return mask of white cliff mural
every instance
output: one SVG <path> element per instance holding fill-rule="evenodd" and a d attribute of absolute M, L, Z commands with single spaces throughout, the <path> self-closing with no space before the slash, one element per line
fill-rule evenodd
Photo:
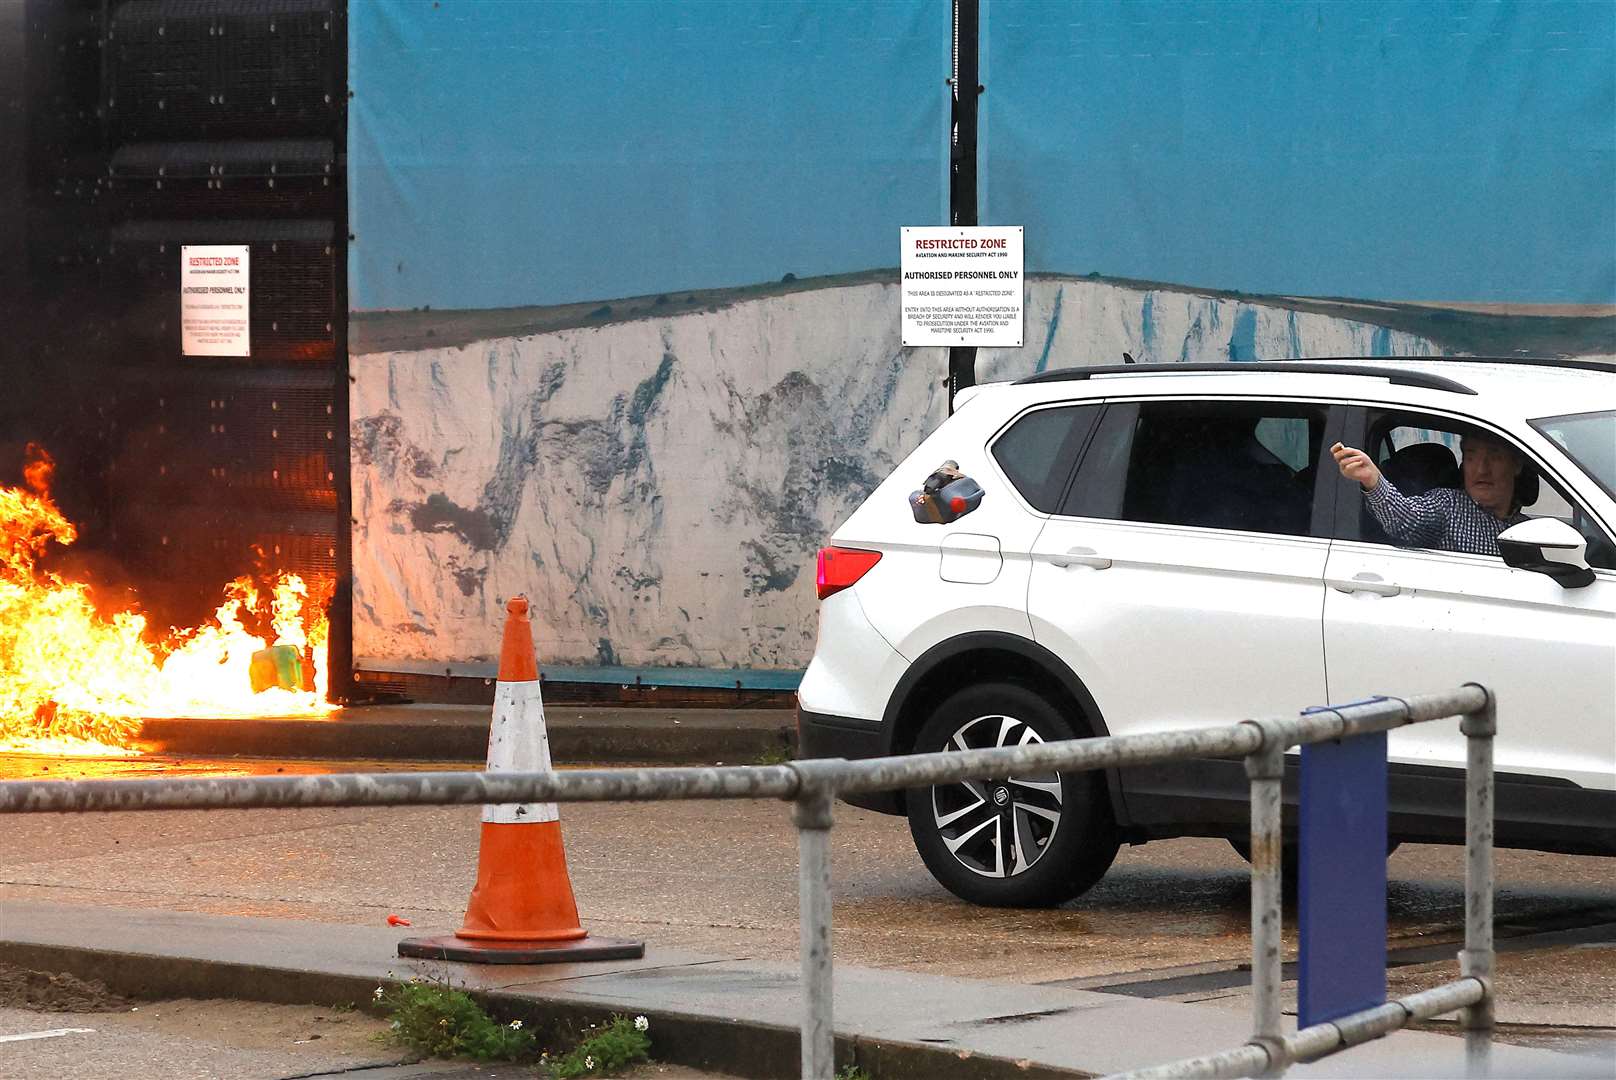
<path fill-rule="evenodd" d="M 896 275 L 874 273 L 752 290 L 502 312 L 406 312 L 357 317 L 352 370 L 355 654 L 374 667 L 391 663 L 490 664 L 498 654 L 503 599 L 521 591 L 531 597 L 543 664 L 800 670 L 811 656 L 816 628 L 813 554 L 836 525 L 946 414 L 945 355 L 899 346 Z M 1126 350 L 1145 363 L 1313 355 L 1401 355 L 1450 351 L 1419 334 L 1254 298 L 1052 276 L 1029 282 L 1027 348 L 982 354 L 982 380 L 1011 379 L 1045 368 L 1117 362 Z"/>
<path fill-rule="evenodd" d="M 498 656 L 501 600 L 520 591 L 529 595 L 545 664 L 797 668 L 811 652 L 815 617 L 813 557 L 825 534 L 937 420 L 946 408 L 938 355 L 903 351 L 896 340 L 896 286 L 864 285 L 799 292 L 692 313 L 353 358 L 355 652 L 365 658 L 475 662 Z"/>

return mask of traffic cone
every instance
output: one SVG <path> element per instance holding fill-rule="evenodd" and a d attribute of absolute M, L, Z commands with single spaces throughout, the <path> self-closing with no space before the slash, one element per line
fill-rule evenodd
<path fill-rule="evenodd" d="M 461 929 L 451 936 L 405 939 L 398 944 L 399 956 L 480 963 L 546 963 L 643 957 L 643 942 L 590 937 L 581 926 L 567 870 L 558 813 L 555 803 L 485 805 L 482 819 L 478 873 Z M 526 597 L 518 596 L 508 602 L 487 762 L 488 771 L 538 772 L 552 769 Z"/>

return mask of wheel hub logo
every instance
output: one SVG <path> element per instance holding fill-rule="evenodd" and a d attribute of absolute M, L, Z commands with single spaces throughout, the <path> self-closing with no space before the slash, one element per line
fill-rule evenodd
<path fill-rule="evenodd" d="M 1010 795 L 1007 788 L 1002 787 L 996 787 L 993 793 L 993 800 L 996 805 L 1001 807 L 1009 803 Z"/>

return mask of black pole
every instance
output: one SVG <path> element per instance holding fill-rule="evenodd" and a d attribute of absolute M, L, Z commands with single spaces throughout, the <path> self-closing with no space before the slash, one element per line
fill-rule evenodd
<path fill-rule="evenodd" d="M 355 699 L 353 638 L 352 481 L 350 433 L 350 392 L 352 380 L 348 338 L 350 301 L 348 280 L 349 228 L 347 157 L 347 131 L 349 119 L 348 24 L 348 0 L 341 0 L 333 5 L 333 34 L 339 46 L 334 50 L 336 65 L 333 82 L 340 97 L 333 115 L 333 136 L 339 191 L 335 206 L 334 238 L 335 284 L 333 400 L 334 486 L 336 498 L 335 586 L 328 615 L 328 701 L 344 705 Z"/>
<path fill-rule="evenodd" d="M 977 185 L 978 99 L 983 88 L 979 84 L 979 0 L 954 0 L 954 59 L 952 84 L 950 190 L 950 224 L 956 226 L 974 226 L 978 224 Z M 961 389 L 975 385 L 976 348 L 967 346 L 949 348 L 949 410 L 952 414 L 955 395 Z"/>

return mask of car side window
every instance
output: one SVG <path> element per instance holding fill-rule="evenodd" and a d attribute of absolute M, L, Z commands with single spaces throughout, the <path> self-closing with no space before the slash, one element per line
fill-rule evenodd
<path fill-rule="evenodd" d="M 1059 504 L 1078 454 L 1104 407 L 1101 403 L 1087 404 L 1038 409 L 1021 416 L 992 443 L 991 453 L 1010 481 L 1031 506 L 1044 513 L 1054 513 Z"/>
<path fill-rule="evenodd" d="M 1439 418 L 1394 413 L 1371 419 L 1368 446 L 1381 472 L 1405 495 L 1420 496 L 1436 488 L 1464 489 L 1460 445 L 1462 436 L 1456 423 Z M 1520 510 L 1526 517 L 1556 517 L 1578 530 L 1587 541 L 1586 561 L 1595 568 L 1616 569 L 1616 546 L 1560 486 L 1545 477 L 1530 455 L 1516 445 L 1515 450 L 1529 463 L 1517 480 L 1516 497 L 1521 501 Z M 1365 504 L 1361 512 L 1360 536 L 1373 543 L 1391 543 Z"/>
<path fill-rule="evenodd" d="M 1304 536 L 1310 534 L 1316 470 L 1327 415 L 1324 406 L 1218 401 L 1173 401 L 1111 407 L 1096 433 L 1062 512 L 1077 516 Z"/>

